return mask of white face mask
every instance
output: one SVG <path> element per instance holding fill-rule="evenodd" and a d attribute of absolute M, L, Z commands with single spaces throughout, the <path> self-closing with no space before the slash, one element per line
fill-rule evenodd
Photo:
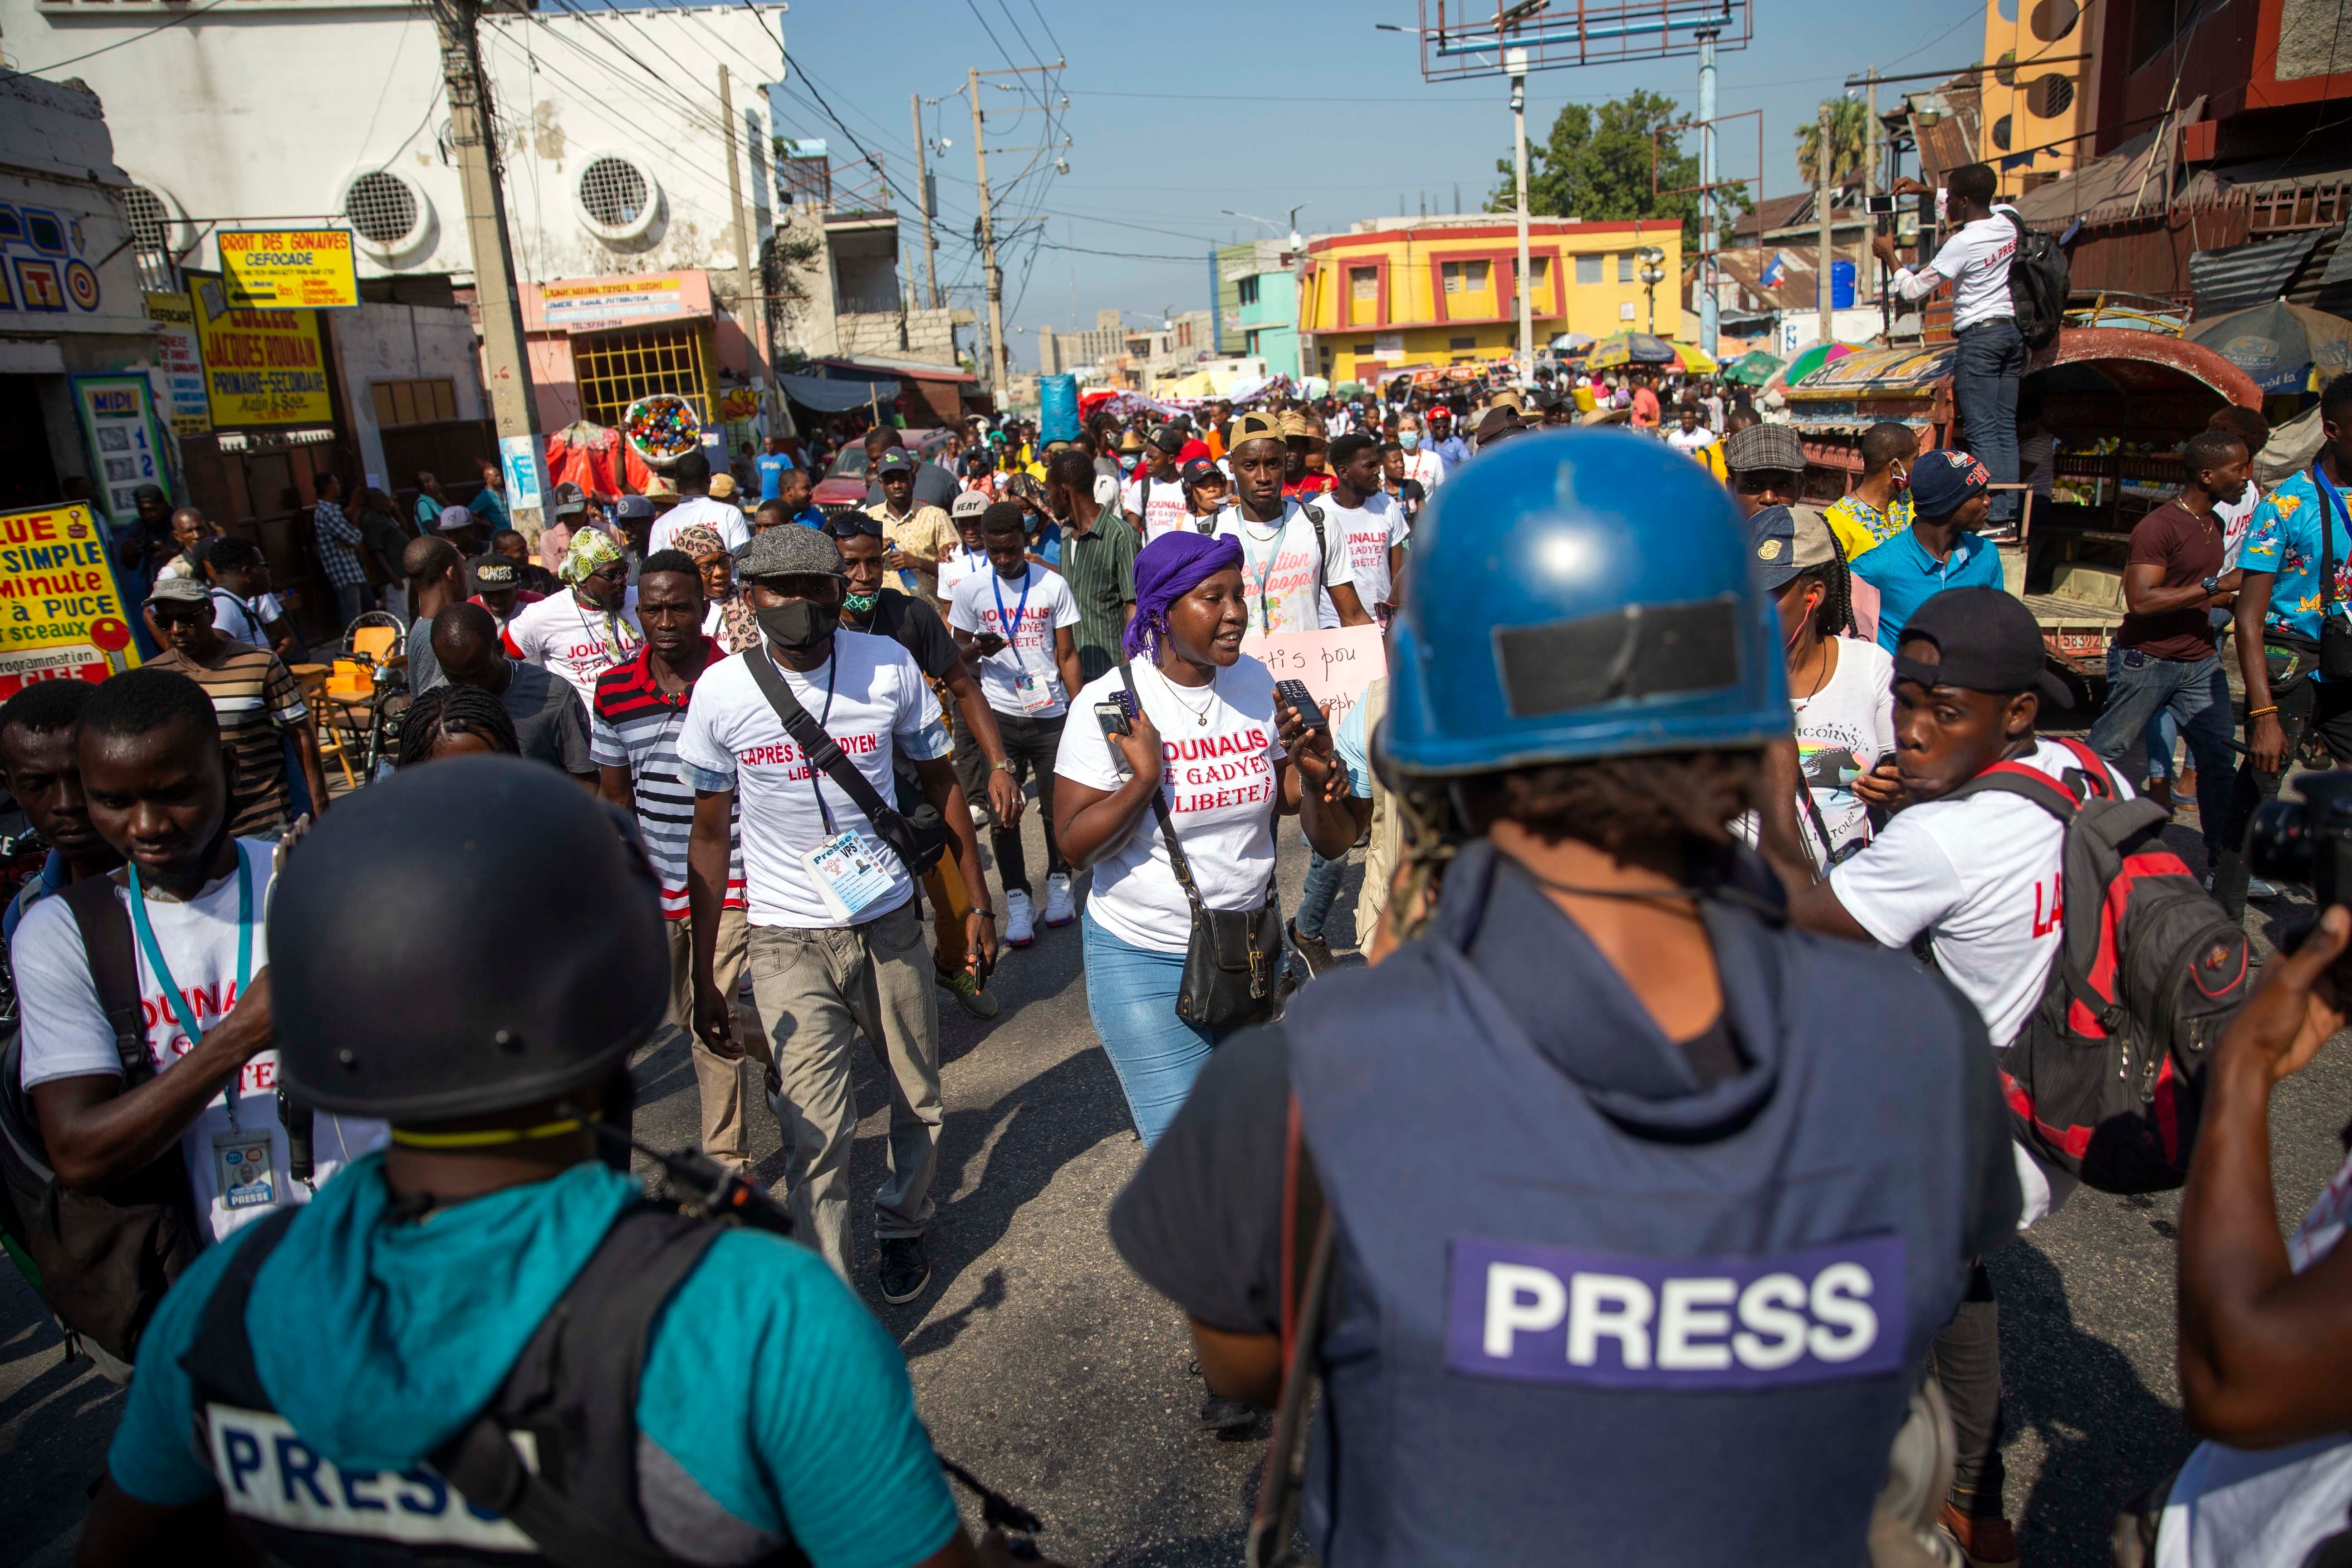
<path fill-rule="evenodd" d="M 1409 453 L 1417 450 L 1421 441 L 1420 432 L 1412 430 L 1400 431 L 1399 441 L 1403 449 Z"/>

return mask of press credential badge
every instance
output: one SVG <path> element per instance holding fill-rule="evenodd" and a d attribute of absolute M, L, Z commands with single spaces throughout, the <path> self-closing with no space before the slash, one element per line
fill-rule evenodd
<path fill-rule="evenodd" d="M 222 1203 L 229 1210 L 268 1205 L 275 1202 L 274 1152 L 268 1129 L 240 1130 L 234 1127 L 213 1134 L 214 1153 Z"/>
<path fill-rule="evenodd" d="M 833 917 L 845 924 L 855 920 L 857 914 L 892 889 L 892 877 L 858 833 L 845 829 L 800 858 Z"/>

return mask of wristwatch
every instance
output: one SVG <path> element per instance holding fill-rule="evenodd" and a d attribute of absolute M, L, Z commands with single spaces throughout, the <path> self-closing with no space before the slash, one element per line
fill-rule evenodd
<path fill-rule="evenodd" d="M 995 761 L 991 765 L 992 771 L 999 771 L 1010 773 L 1015 771 L 1013 763 L 1010 758 Z"/>
<path fill-rule="evenodd" d="M 2219 575 L 2208 575 L 2200 580 L 2200 585 L 2204 593 L 2210 596 L 2218 591 L 2220 581 Z"/>

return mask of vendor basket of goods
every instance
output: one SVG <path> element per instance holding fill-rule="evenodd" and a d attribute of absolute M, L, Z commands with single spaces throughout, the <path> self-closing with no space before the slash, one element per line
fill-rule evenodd
<path fill-rule="evenodd" d="M 654 394 L 631 404 L 622 420 L 622 432 L 632 448 L 650 466 L 665 469 L 701 445 L 701 425 L 690 403 L 676 394 Z"/>

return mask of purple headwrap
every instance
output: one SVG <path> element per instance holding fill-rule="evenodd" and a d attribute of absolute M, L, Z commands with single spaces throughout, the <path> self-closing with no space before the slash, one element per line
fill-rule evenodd
<path fill-rule="evenodd" d="M 1129 658 L 1153 657 L 1159 637 L 1167 632 L 1167 610 L 1177 600 L 1219 571 L 1241 569 L 1244 556 L 1238 541 L 1230 537 L 1200 535 L 1188 527 L 1168 531 L 1144 546 L 1135 560 L 1136 609 L 1122 639 L 1122 649 Z"/>

